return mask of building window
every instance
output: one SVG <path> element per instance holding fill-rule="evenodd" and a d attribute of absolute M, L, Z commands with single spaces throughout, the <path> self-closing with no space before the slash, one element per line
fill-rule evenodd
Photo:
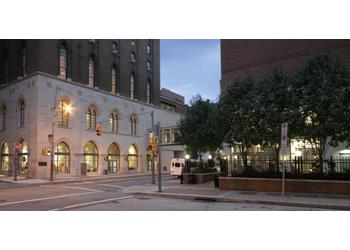
<path fill-rule="evenodd" d="M 28 170 L 28 165 L 29 153 L 28 146 L 24 139 L 22 139 L 19 141 L 20 145 L 20 151 L 18 155 L 19 161 L 19 168 L 20 174 L 25 174 Z"/>
<path fill-rule="evenodd" d="M 135 99 L 135 76 L 133 72 L 130 77 L 130 97 L 131 99 Z"/>
<path fill-rule="evenodd" d="M 8 59 L 7 52 L 5 52 L 4 61 L 4 83 L 5 85 L 8 81 Z"/>
<path fill-rule="evenodd" d="M 171 142 L 170 140 L 171 143 L 175 143 L 175 139 L 176 129 L 172 129 L 171 132 Z"/>
<path fill-rule="evenodd" d="M 24 77 L 26 74 L 26 49 L 24 44 L 23 43 L 22 52 L 22 76 Z"/>
<path fill-rule="evenodd" d="M 152 70 L 152 66 L 151 61 L 147 61 L 147 70 L 150 71 Z"/>
<path fill-rule="evenodd" d="M 131 62 L 134 62 L 132 63 L 136 62 L 136 56 L 135 52 L 131 52 L 130 57 Z"/>
<path fill-rule="evenodd" d="M 67 109 L 67 108 L 69 105 L 69 101 L 64 99 L 59 102 L 58 113 L 58 126 L 63 127 L 68 127 L 69 121 L 69 113 Z"/>
<path fill-rule="evenodd" d="M 130 43 L 132 47 L 133 46 L 135 45 L 135 41 L 133 40 L 132 39 Z"/>
<path fill-rule="evenodd" d="M 115 52 L 115 54 L 118 50 L 118 46 L 117 42 L 112 42 L 112 52 Z"/>
<path fill-rule="evenodd" d="M 113 133 L 117 133 L 118 131 L 118 115 L 116 111 L 113 111 L 110 115 L 109 121 L 110 125 L 110 132 Z"/>
<path fill-rule="evenodd" d="M 70 151 L 68 145 L 63 142 L 58 143 L 55 150 L 55 156 L 54 163 L 55 169 L 57 173 L 69 174 L 70 170 Z"/>
<path fill-rule="evenodd" d="M 84 163 L 86 163 L 87 171 L 88 172 L 97 172 L 98 170 L 98 151 L 96 146 L 93 142 L 89 141 L 84 147 Z"/>
<path fill-rule="evenodd" d="M 167 103 L 161 102 L 160 106 L 162 107 L 160 108 L 171 111 L 176 112 L 176 106 L 172 105 Z"/>
<path fill-rule="evenodd" d="M 117 86 L 117 71 L 115 66 L 113 66 L 112 69 L 111 81 L 112 87 L 112 94 L 116 94 L 117 90 L 116 92 Z"/>
<path fill-rule="evenodd" d="M 151 84 L 149 80 L 147 83 L 146 98 L 146 100 L 147 104 L 151 104 Z"/>
<path fill-rule="evenodd" d="M 95 62 L 94 58 L 90 57 L 89 59 L 88 68 L 88 86 L 92 88 L 93 86 L 94 88 L 95 82 Z"/>
<path fill-rule="evenodd" d="M 87 113 L 86 114 L 87 129 L 95 129 L 96 127 L 96 108 L 94 106 L 90 106 L 88 109 Z"/>
<path fill-rule="evenodd" d="M 120 155 L 118 146 L 114 143 L 110 145 L 108 149 L 108 171 L 111 173 L 115 173 L 119 170 L 120 166 Z"/>
<path fill-rule="evenodd" d="M 25 103 L 23 99 L 24 98 L 20 98 L 19 102 L 18 103 L 18 107 L 19 111 L 18 116 L 18 125 L 19 127 L 23 127 L 24 126 L 25 116 Z"/>
<path fill-rule="evenodd" d="M 136 115 L 132 115 L 130 119 L 130 134 L 132 135 L 136 135 Z"/>
<path fill-rule="evenodd" d="M 170 129 L 164 129 L 164 143 L 170 143 Z"/>
<path fill-rule="evenodd" d="M 159 140 L 159 144 L 162 144 L 163 142 L 163 129 L 160 130 Z"/>
<path fill-rule="evenodd" d="M 137 152 L 138 154 L 136 147 L 134 145 L 130 145 L 128 149 L 128 169 L 131 170 L 136 169 L 138 165 L 138 157 Z"/>
<path fill-rule="evenodd" d="M 151 52 L 151 46 L 149 43 L 147 46 L 147 54 L 149 54 L 150 56 Z"/>
<path fill-rule="evenodd" d="M 10 172 L 9 163 L 9 148 L 7 142 L 5 142 L 1 145 L 0 156 L 0 162 L 1 166 L 0 167 L 0 172 L 1 174 L 5 174 Z"/>
<path fill-rule="evenodd" d="M 60 78 L 65 79 L 67 79 L 67 50 L 65 46 L 66 45 L 61 45 L 59 49 L 59 74 Z"/>
<path fill-rule="evenodd" d="M 6 107 L 3 103 L 0 107 L 0 131 L 4 131 L 6 127 Z"/>

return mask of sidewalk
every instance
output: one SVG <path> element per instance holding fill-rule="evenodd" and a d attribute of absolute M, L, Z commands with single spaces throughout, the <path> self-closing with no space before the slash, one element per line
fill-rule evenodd
<path fill-rule="evenodd" d="M 208 183 L 191 185 L 177 184 L 170 186 L 165 186 L 162 188 L 162 192 L 157 192 L 158 186 L 156 185 L 144 187 L 146 186 L 133 187 L 128 190 L 123 191 L 129 194 L 140 195 L 159 197 L 177 199 L 195 200 L 199 201 L 216 202 L 248 203 L 249 203 L 288 206 L 316 208 L 336 210 L 350 210 L 350 196 L 340 195 L 328 195 L 293 193 L 287 193 L 283 199 L 280 193 L 272 193 L 254 192 L 240 191 L 220 190 L 214 187 L 213 182 Z"/>

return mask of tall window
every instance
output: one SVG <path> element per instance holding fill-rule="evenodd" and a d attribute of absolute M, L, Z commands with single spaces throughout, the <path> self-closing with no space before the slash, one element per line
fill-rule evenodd
<path fill-rule="evenodd" d="M 19 170 L 21 174 L 25 174 L 28 170 L 29 161 L 28 163 L 29 157 L 29 152 L 28 145 L 23 138 L 19 141 L 20 145 L 20 151 L 18 155 L 19 161 Z"/>
<path fill-rule="evenodd" d="M 23 127 L 24 126 L 25 114 L 25 103 L 23 99 L 24 98 L 20 98 L 18 105 L 19 112 L 18 119 L 18 123 L 19 127 Z"/>
<path fill-rule="evenodd" d="M 96 109 L 95 107 L 91 105 L 88 109 L 88 110 L 86 114 L 87 129 L 95 129 L 96 127 Z"/>
<path fill-rule="evenodd" d="M 138 154 L 136 147 L 134 145 L 130 145 L 128 149 L 128 169 L 132 170 L 137 168 L 138 164 L 138 157 L 137 152 Z"/>
<path fill-rule="evenodd" d="M 130 97 L 131 99 L 135 99 L 135 76 L 133 72 L 130 77 Z"/>
<path fill-rule="evenodd" d="M 120 155 L 118 147 L 115 143 L 114 143 L 110 145 L 108 149 L 108 171 L 111 173 L 115 173 L 119 170 L 120 164 Z"/>
<path fill-rule="evenodd" d="M 117 86 L 117 71 L 115 66 L 113 66 L 112 69 L 111 84 L 112 82 L 112 94 L 116 94 L 117 90 L 116 92 Z"/>
<path fill-rule="evenodd" d="M 87 172 L 97 172 L 98 170 L 98 151 L 96 146 L 93 142 L 89 141 L 84 147 L 84 163 L 86 163 L 87 167 Z"/>
<path fill-rule="evenodd" d="M 112 52 L 117 52 L 118 50 L 118 46 L 117 42 L 112 42 Z"/>
<path fill-rule="evenodd" d="M 110 125 L 110 132 L 113 133 L 117 133 L 118 131 L 118 115 L 116 111 L 113 111 L 110 115 L 109 121 Z"/>
<path fill-rule="evenodd" d="M 0 168 L 0 172 L 1 174 L 8 173 L 10 169 L 9 166 L 9 148 L 7 142 L 5 142 L 1 145 L 0 156 L 0 164 L 1 164 Z"/>
<path fill-rule="evenodd" d="M 66 45 L 61 45 L 61 47 L 59 49 L 59 76 L 64 79 L 68 78 L 67 77 L 67 50 L 65 46 Z"/>
<path fill-rule="evenodd" d="M 8 59 L 7 52 L 5 52 L 4 61 L 4 83 L 5 85 L 8 81 Z"/>
<path fill-rule="evenodd" d="M 147 83 L 147 85 L 146 98 L 147 104 L 150 104 L 151 102 L 151 84 L 149 80 Z"/>
<path fill-rule="evenodd" d="M 149 71 L 153 70 L 152 69 L 151 61 L 147 61 L 147 70 Z"/>
<path fill-rule="evenodd" d="M 26 48 L 24 44 L 23 43 L 22 52 L 22 76 L 24 77 L 26 74 Z"/>
<path fill-rule="evenodd" d="M 130 56 L 132 56 L 130 58 L 131 62 L 136 62 L 136 56 L 135 52 L 131 52 Z"/>
<path fill-rule="evenodd" d="M 95 62 L 93 58 L 91 57 L 89 58 L 88 69 L 88 86 L 90 87 L 94 87 L 95 83 Z"/>
<path fill-rule="evenodd" d="M 164 129 L 164 143 L 170 143 L 170 129 Z"/>
<path fill-rule="evenodd" d="M 69 101 L 64 99 L 59 102 L 58 122 L 58 126 L 63 127 L 68 127 L 69 119 L 69 112 L 67 110 L 67 106 L 69 105 Z"/>
<path fill-rule="evenodd" d="M 136 135 L 136 115 L 132 115 L 130 119 L 130 131 L 131 135 Z"/>
<path fill-rule="evenodd" d="M 6 107 L 3 103 L 0 107 L 0 131 L 1 131 L 5 130 L 6 126 Z"/>
<path fill-rule="evenodd" d="M 63 173 L 68 174 L 70 171 L 70 154 L 69 147 L 64 142 L 60 142 L 56 147 L 55 154 L 54 163 L 55 169 L 57 173 Z"/>
<path fill-rule="evenodd" d="M 149 43 L 147 46 L 147 54 L 151 54 L 151 45 Z"/>

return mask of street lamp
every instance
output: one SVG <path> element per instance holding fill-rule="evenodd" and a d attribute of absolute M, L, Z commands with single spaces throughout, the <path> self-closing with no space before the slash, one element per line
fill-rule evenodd
<path fill-rule="evenodd" d="M 208 157 L 209 161 L 210 160 L 212 159 L 212 155 L 209 154 Z"/>
<path fill-rule="evenodd" d="M 190 155 L 188 154 L 185 155 L 186 163 L 185 162 L 186 166 L 186 172 L 189 173 L 188 169 L 189 171 L 189 163 L 188 165 L 189 161 L 188 161 L 190 157 Z"/>

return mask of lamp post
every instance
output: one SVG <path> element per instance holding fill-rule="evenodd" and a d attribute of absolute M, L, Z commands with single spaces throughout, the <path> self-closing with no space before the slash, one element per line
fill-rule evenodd
<path fill-rule="evenodd" d="M 190 157 L 187 153 L 185 156 L 186 171 L 188 174 L 190 172 L 189 169 L 189 159 Z"/>

